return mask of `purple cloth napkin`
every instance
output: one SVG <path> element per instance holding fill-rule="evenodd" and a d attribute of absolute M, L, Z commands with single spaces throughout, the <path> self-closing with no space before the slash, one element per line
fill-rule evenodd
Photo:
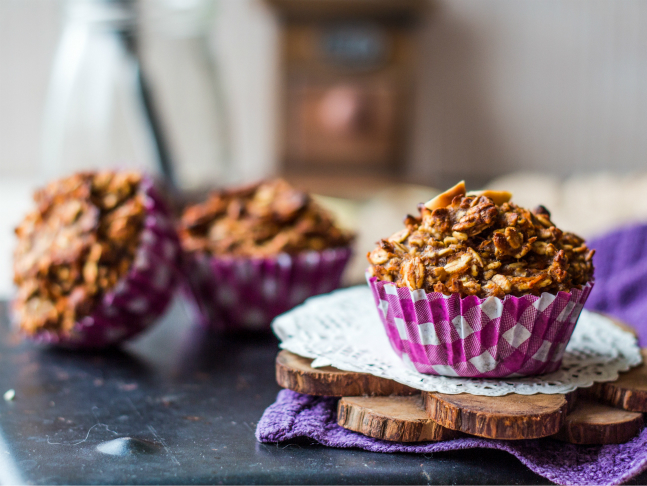
<path fill-rule="evenodd" d="M 585 307 L 612 315 L 632 325 L 638 332 L 641 346 L 647 345 L 647 224 L 622 228 L 590 241 L 588 245 L 596 250 L 594 258 L 596 282 Z"/>
<path fill-rule="evenodd" d="M 413 453 L 429 453 L 481 447 L 506 451 L 512 454 L 533 471 L 558 484 L 619 484 L 642 472 L 647 467 L 647 430 L 626 444 L 605 446 L 577 446 L 550 439 L 513 441 L 505 441 L 476 438 L 462 438 L 446 442 L 401 443 L 373 439 L 340 427 L 336 422 L 336 398 L 303 395 L 289 390 L 282 390 L 278 395 L 276 402 L 267 408 L 257 426 L 256 437 L 261 442 L 278 442 L 298 437 L 309 437 L 326 446 L 341 448 L 358 448 L 373 452 L 390 453 L 398 452 Z"/>
<path fill-rule="evenodd" d="M 534 472 L 558 484 L 597 484 L 606 485 L 621 484 L 647 469 L 647 428 L 626 444 L 602 446 L 578 446 L 549 439 L 514 441 L 504 441 L 476 438 L 464 438 L 438 443 L 397 443 L 370 438 L 338 426 L 336 422 L 336 398 L 315 397 L 284 390 L 279 393 L 276 402 L 266 409 L 257 426 L 256 437 L 261 442 L 277 442 L 299 437 L 309 437 L 329 447 L 358 448 L 373 452 L 392 453 L 396 452 L 417 453 L 429 453 L 481 447 L 503 450 L 511 453 Z M 620 229 L 590 242 L 589 246 L 596 249 L 596 285 L 585 307 L 608 313 L 626 321 L 636 327 L 644 344 L 647 340 L 647 299 L 647 225 Z"/>

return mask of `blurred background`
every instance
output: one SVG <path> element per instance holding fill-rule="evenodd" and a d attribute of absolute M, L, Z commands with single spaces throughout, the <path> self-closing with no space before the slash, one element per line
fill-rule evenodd
<path fill-rule="evenodd" d="M 362 280 L 365 254 L 377 239 L 399 229 L 403 216 L 447 186 L 465 178 L 469 189 L 488 187 L 510 190 L 520 205 L 545 204 L 560 227 L 590 237 L 616 226 L 647 218 L 647 2 L 637 0 L 303 0 L 0 0 L 0 297 L 11 294 L 12 229 L 29 209 L 32 190 L 47 180 L 81 169 L 112 166 L 142 168 L 167 176 L 181 194 L 198 194 L 211 188 L 278 175 L 315 194 L 347 225 L 359 231 L 358 252 L 346 281 Z"/>

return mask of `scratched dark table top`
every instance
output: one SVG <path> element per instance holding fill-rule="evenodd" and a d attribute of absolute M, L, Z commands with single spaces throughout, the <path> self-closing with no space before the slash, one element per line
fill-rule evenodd
<path fill-rule="evenodd" d="M 0 483 L 71 484 L 175 483 L 200 484 L 210 483 L 283 484 L 331 483 L 538 484 L 549 482 L 528 470 L 512 456 L 500 451 L 470 450 L 424 456 L 401 454 L 379 454 L 356 450 L 330 449 L 305 440 L 275 445 L 256 443 L 254 429 L 265 408 L 273 402 L 279 389 L 274 380 L 274 359 L 278 348 L 276 339 L 270 335 L 251 337 L 218 337 L 193 325 L 178 302 L 155 329 L 119 351 L 99 353 L 73 353 L 40 349 L 29 343 L 21 343 L 10 329 L 6 303 L 0 303 L 0 394 L 12 388 L 16 393 L 14 401 L 0 400 Z"/>

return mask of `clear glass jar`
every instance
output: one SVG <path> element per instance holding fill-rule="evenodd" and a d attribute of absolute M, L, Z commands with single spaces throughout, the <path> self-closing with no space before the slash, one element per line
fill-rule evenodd
<path fill-rule="evenodd" d="M 193 189 L 220 183 L 228 176 L 228 139 L 220 86 L 209 49 L 207 35 L 213 16 L 213 0 L 147 0 L 140 5 L 133 0 L 67 0 L 63 32 L 55 57 L 44 118 L 42 150 L 42 173 L 47 178 L 57 177 L 78 170 L 114 167 L 143 169 L 164 176 L 170 184 L 182 190 Z"/>

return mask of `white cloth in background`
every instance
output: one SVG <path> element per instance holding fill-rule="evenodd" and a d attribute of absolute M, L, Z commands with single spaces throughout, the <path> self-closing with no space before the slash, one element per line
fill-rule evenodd
<path fill-rule="evenodd" d="M 640 173 L 623 175 L 607 173 L 595 173 L 562 178 L 550 175 L 527 173 L 515 173 L 495 179 L 486 186 L 491 189 L 507 190 L 513 193 L 513 201 L 521 206 L 529 208 L 542 204 L 550 211 L 554 222 L 560 229 L 575 233 L 585 238 L 597 236 L 613 228 L 640 221 L 647 221 L 647 173 Z"/>

